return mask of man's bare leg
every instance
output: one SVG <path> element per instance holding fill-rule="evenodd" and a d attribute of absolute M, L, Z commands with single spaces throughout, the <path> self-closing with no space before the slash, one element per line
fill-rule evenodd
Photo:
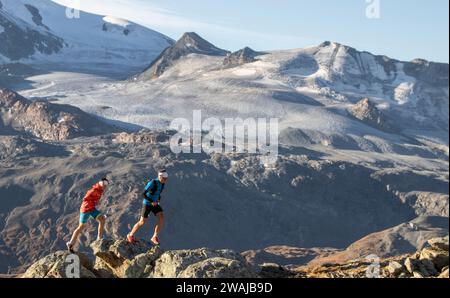
<path fill-rule="evenodd" d="M 67 244 L 67 245 L 70 251 L 71 250 L 73 249 L 73 247 L 78 239 L 79 236 L 83 231 L 86 225 L 87 224 L 80 223 L 76 230 L 74 231 L 70 240 Z"/>
<path fill-rule="evenodd" d="M 157 218 L 157 224 L 156 224 L 153 237 L 151 239 L 152 242 L 157 245 L 159 244 L 159 240 L 158 237 L 163 227 L 164 223 L 164 216 L 163 212 L 159 212 L 156 216 Z"/>
<path fill-rule="evenodd" d="M 97 219 L 98 223 L 99 221 L 98 231 L 98 235 L 97 240 L 99 240 L 103 238 L 104 229 L 105 221 L 106 219 L 104 215 L 100 215 Z"/>
<path fill-rule="evenodd" d="M 133 242 L 134 236 L 145 224 L 147 222 L 148 218 L 141 217 L 139 221 L 133 226 L 132 230 L 127 236 L 127 238 L 129 242 Z"/>

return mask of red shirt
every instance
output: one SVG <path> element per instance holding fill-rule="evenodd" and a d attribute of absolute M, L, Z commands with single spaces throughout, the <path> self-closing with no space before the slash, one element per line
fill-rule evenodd
<path fill-rule="evenodd" d="M 82 206 L 81 204 L 80 212 L 84 213 L 88 213 L 94 211 L 96 208 L 96 206 L 101 197 L 103 193 L 103 190 L 101 186 L 97 183 L 88 191 L 83 199 Z"/>

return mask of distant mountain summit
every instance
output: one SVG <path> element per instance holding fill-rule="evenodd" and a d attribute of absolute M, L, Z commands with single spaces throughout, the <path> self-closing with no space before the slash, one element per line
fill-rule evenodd
<path fill-rule="evenodd" d="M 215 46 L 204 39 L 194 32 L 187 32 L 172 46 L 163 51 L 160 56 L 156 58 L 144 72 L 134 77 L 133 80 L 143 80 L 156 78 L 162 75 L 166 69 L 173 65 L 175 61 L 179 60 L 181 58 L 190 54 L 198 54 L 212 56 L 226 56 L 229 52 Z"/>
<path fill-rule="evenodd" d="M 242 49 L 230 54 L 224 59 L 224 63 L 223 63 L 225 67 L 232 67 L 237 66 L 256 61 L 256 57 L 260 55 L 265 54 L 263 53 L 257 52 L 252 49 L 248 47 L 246 47 Z"/>

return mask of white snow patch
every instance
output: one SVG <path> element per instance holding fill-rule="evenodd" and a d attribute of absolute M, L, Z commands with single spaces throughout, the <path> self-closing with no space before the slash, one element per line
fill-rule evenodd
<path fill-rule="evenodd" d="M 395 89 L 394 96 L 395 100 L 397 101 L 399 105 L 402 105 L 409 102 L 410 97 L 414 94 L 413 90 L 414 86 L 414 84 L 410 82 L 403 82 L 398 85 Z"/>
<path fill-rule="evenodd" d="M 251 69 L 241 68 L 242 69 L 237 69 L 233 71 L 233 75 L 234 74 L 238 76 L 252 76 L 256 74 L 256 70 L 255 69 Z"/>
<path fill-rule="evenodd" d="M 131 23 L 127 20 L 111 16 L 105 16 L 103 19 L 105 22 L 116 25 L 124 27 L 131 25 Z"/>

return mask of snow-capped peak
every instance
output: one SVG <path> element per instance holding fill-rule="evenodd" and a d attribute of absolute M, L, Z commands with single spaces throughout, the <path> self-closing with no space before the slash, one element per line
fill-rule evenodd
<path fill-rule="evenodd" d="M 0 33 L 2 41 L 8 46 L 0 47 L 0 55 L 12 61 L 18 61 L 31 63 L 38 62 L 62 62 L 124 64 L 132 66 L 143 66 L 158 55 L 174 42 L 169 38 L 152 30 L 115 16 L 100 16 L 80 11 L 79 17 L 69 18 L 65 7 L 50 0 L 0 0 L 2 4 L 0 8 L 0 25 L 3 31 Z M 23 36 L 25 41 L 17 41 L 17 36 Z"/>

